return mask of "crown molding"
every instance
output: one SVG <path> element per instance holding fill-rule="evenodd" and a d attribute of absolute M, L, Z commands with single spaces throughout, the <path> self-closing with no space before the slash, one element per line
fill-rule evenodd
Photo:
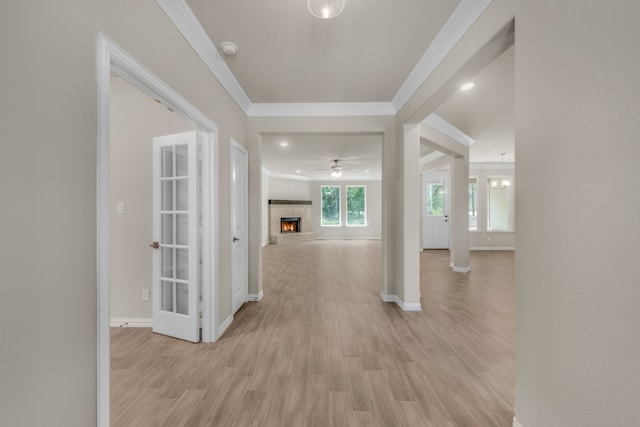
<path fill-rule="evenodd" d="M 339 116 L 394 116 L 397 112 L 391 103 L 385 102 L 372 102 L 368 103 L 253 103 L 246 112 L 249 117 L 316 117 Z"/>
<path fill-rule="evenodd" d="M 491 2 L 493 0 L 461 0 L 456 7 L 442 28 L 438 33 L 429 47 L 425 52 L 394 97 L 392 103 L 397 112 L 401 109 L 457 43 L 473 24 Z"/>
<path fill-rule="evenodd" d="M 343 176 L 339 178 L 334 178 L 329 176 L 325 177 L 311 177 L 303 175 L 297 175 L 272 172 L 267 169 L 263 167 L 263 173 L 270 177 L 293 180 L 309 182 L 336 182 L 359 181 L 382 181 L 380 176 Z"/>
<path fill-rule="evenodd" d="M 436 130 L 458 142 L 468 147 L 469 147 L 475 142 L 474 139 L 469 136 L 434 113 L 431 113 L 423 122 L 431 127 Z"/>
<path fill-rule="evenodd" d="M 250 117 L 310 117 L 343 116 L 394 116 L 399 111 L 445 57 L 490 3 L 493 0 L 461 0 L 453 12 L 394 97 L 392 102 L 350 103 L 253 103 L 229 68 L 221 55 L 185 0 L 155 0 L 158 4 L 240 108 Z"/>
<path fill-rule="evenodd" d="M 252 104 L 250 99 L 227 65 L 210 38 L 192 11 L 187 4 L 185 0 L 156 0 L 157 3 L 200 57 L 208 68 L 238 105 L 246 114 Z"/>
<path fill-rule="evenodd" d="M 424 165 L 441 157 L 445 155 L 444 153 L 437 151 L 433 151 L 435 152 L 430 153 L 427 155 L 420 158 L 419 163 L 420 166 L 424 166 Z"/>

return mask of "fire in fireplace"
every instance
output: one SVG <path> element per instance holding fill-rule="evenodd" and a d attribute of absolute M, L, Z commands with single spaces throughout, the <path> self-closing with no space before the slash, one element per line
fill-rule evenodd
<path fill-rule="evenodd" d="M 281 233 L 296 233 L 300 232 L 300 217 L 285 217 L 280 219 L 281 225 Z"/>

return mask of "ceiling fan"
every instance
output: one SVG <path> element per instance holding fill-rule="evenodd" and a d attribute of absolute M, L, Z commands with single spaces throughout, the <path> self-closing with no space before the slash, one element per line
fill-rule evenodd
<path fill-rule="evenodd" d="M 338 178 L 342 176 L 342 167 L 339 162 L 339 159 L 335 159 L 333 160 L 334 164 L 331 167 L 332 173 L 331 171 L 331 176 L 335 178 Z"/>

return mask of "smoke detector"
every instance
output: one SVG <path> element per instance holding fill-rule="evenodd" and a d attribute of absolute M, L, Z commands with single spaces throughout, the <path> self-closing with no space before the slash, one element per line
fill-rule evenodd
<path fill-rule="evenodd" d="M 238 46 L 234 43 L 229 41 L 225 41 L 220 44 L 224 53 L 228 56 L 232 56 L 236 55 L 238 48 Z"/>

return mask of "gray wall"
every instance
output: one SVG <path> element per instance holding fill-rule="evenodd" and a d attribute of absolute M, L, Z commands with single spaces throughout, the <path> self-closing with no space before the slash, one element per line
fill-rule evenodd
<path fill-rule="evenodd" d="M 516 147 L 518 182 L 516 213 L 518 232 L 516 261 L 516 418 L 525 427 L 588 427 L 640 425 L 638 406 L 640 399 L 640 282 L 637 268 L 640 251 L 640 143 L 640 86 L 637 79 L 640 74 L 640 2 L 619 0 L 578 2 L 543 0 L 535 2 L 519 0 L 516 7 Z"/>
<path fill-rule="evenodd" d="M 153 0 L 133 2 L 97 0 L 66 0 L 62 3 L 38 2 L 0 2 L 0 50 L 2 57 L 0 84 L 4 102 L 0 103 L 0 201 L 0 269 L 2 276 L 0 290 L 0 425 L 85 427 L 95 425 L 96 416 L 96 33 L 102 31 L 220 126 L 220 157 L 229 158 L 229 136 L 244 143 L 246 118 Z M 221 301 L 229 301 L 229 250 L 222 244 L 220 251 Z M 229 206 L 228 162 L 220 162 L 220 205 Z M 221 209 L 220 238 L 229 242 L 229 214 Z M 229 303 L 219 309 L 222 320 L 230 314 Z"/>
<path fill-rule="evenodd" d="M 195 129 L 193 125 L 187 122 L 177 114 L 168 110 L 132 86 L 121 78 L 111 78 L 111 155 L 110 208 L 111 278 L 111 318 L 152 318 L 151 302 L 142 302 L 142 289 L 151 289 L 152 281 L 152 249 L 148 247 L 152 240 L 152 138 Z M 125 215 L 116 215 L 116 206 L 118 202 L 125 202 Z"/>
<path fill-rule="evenodd" d="M 269 196 L 268 199 L 283 200 L 303 200 L 307 201 L 310 200 L 309 189 L 309 182 L 304 180 L 295 180 L 270 176 L 268 177 L 268 192 Z"/>

